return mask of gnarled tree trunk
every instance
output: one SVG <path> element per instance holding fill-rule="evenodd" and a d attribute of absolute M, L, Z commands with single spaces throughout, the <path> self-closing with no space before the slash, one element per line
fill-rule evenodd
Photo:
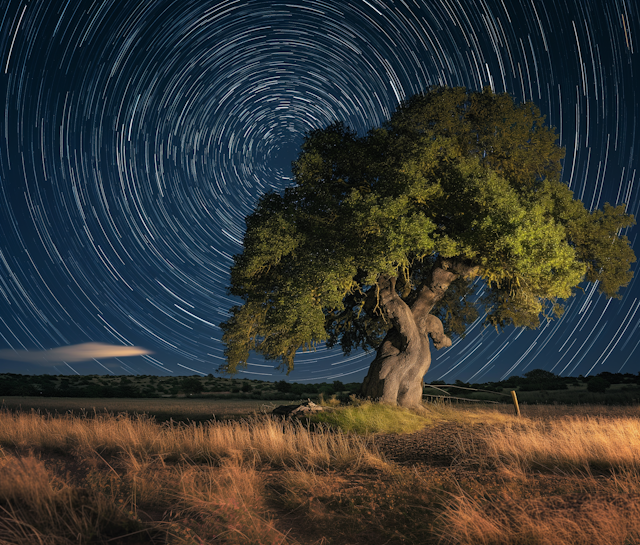
<path fill-rule="evenodd" d="M 468 276 L 475 273 L 476 268 L 460 261 L 439 259 L 430 277 L 420 291 L 418 297 L 410 308 L 395 290 L 396 278 L 382 275 L 378 281 L 379 295 L 379 304 L 392 326 L 379 348 L 362 385 L 362 395 L 386 403 L 415 408 L 421 406 L 422 398 L 423 378 L 431 363 L 429 335 L 433 340 L 436 349 L 451 346 L 451 339 L 444 334 L 442 322 L 430 313 L 437 302 L 441 299 L 451 283 L 459 276 Z"/>

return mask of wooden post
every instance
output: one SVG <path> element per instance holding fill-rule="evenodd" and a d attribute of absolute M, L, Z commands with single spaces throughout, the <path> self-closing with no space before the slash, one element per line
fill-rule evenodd
<path fill-rule="evenodd" d="M 520 417 L 521 415 L 518 403 L 517 396 L 515 390 L 511 390 L 511 395 L 515 409 L 515 412 L 516 416 Z"/>

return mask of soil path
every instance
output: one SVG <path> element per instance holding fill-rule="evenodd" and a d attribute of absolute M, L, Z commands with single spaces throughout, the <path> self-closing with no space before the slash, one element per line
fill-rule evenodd
<path fill-rule="evenodd" d="M 372 444 L 382 452 L 387 459 L 402 465 L 411 465 L 415 464 L 437 466 L 450 466 L 459 461 L 462 454 L 461 445 L 473 445 L 477 448 L 481 447 L 481 441 L 474 432 L 472 427 L 449 422 L 436 425 L 411 434 L 376 434 L 371 439 Z"/>

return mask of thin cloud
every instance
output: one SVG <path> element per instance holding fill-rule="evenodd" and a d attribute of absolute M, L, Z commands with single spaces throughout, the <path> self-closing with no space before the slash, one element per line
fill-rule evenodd
<path fill-rule="evenodd" d="M 68 362 L 66 363 L 89 361 L 95 359 L 105 359 L 110 358 L 136 356 L 151 354 L 154 353 L 146 348 L 135 346 L 130 346 L 112 345 L 103 343 L 92 342 L 66 346 L 47 350 L 36 351 L 26 350 L 16 350 L 4 349 L 0 350 L 0 359 L 41 364 L 54 364 L 62 362 Z"/>

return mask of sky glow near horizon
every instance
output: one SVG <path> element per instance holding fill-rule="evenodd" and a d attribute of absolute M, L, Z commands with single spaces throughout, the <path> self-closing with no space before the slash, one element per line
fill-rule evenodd
<path fill-rule="evenodd" d="M 562 179 L 590 209 L 625 202 L 629 212 L 638 215 L 638 113 L 640 78 L 640 14 L 632 0 L 585 1 L 519 0 L 360 0 L 224 1 L 6 0 L 0 17 L 0 94 L 3 98 L 0 162 L 0 353 L 47 350 L 88 343 L 137 347 L 153 354 L 40 365 L 0 359 L 0 372 L 209 374 L 224 361 L 219 325 L 235 302 L 225 294 L 232 255 L 240 252 L 245 218 L 260 195 L 291 184 L 289 165 L 306 132 L 340 119 L 361 133 L 385 120 L 401 100 L 433 85 L 464 86 L 474 90 L 487 86 L 537 104 L 558 132 L 566 153 Z M 510 328 L 499 334 L 477 322 L 451 348 L 436 352 L 427 380 L 484 382 L 540 368 L 566 375 L 640 371 L 640 289 L 635 277 L 618 300 L 608 300 L 589 284 L 566 304 L 566 315 L 533 331 Z M 320 347 L 316 352 L 300 354 L 288 378 L 256 355 L 241 376 L 269 380 L 354 382 L 362 380 L 374 354 L 346 355 Z M 637 226 L 626 231 L 638 255 Z"/>

